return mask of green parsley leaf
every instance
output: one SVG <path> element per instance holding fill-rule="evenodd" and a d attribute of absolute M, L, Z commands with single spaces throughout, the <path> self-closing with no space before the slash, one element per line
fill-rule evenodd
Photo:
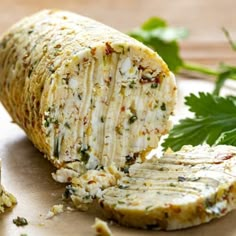
<path fill-rule="evenodd" d="M 182 120 L 170 131 L 169 135 L 162 145 L 166 149 L 169 147 L 175 151 L 179 150 L 183 145 L 192 145 L 194 146 L 205 143 L 212 145 L 220 143 L 230 144 L 234 143 L 236 138 L 234 135 L 236 133 L 228 133 L 235 129 L 236 119 L 236 99 L 231 97 L 224 98 L 207 93 L 199 93 L 198 96 L 191 94 L 186 98 L 186 104 L 190 107 L 190 111 L 195 113 L 195 118 L 187 118 Z"/>
<path fill-rule="evenodd" d="M 234 129 L 233 130 L 222 133 L 218 141 L 217 140 L 217 144 L 224 144 L 229 145 L 236 146 L 236 128 Z"/>
<path fill-rule="evenodd" d="M 165 20 L 158 17 L 153 17 L 149 18 L 146 22 L 144 22 L 141 27 L 143 30 L 149 31 L 147 30 L 151 30 L 161 27 L 167 27 L 167 22 Z"/>
<path fill-rule="evenodd" d="M 232 80 L 236 80 L 236 67 L 234 66 L 229 65 L 225 64 L 221 64 L 219 67 L 219 71 L 215 85 L 215 88 L 213 92 L 215 95 L 219 95 L 220 91 L 224 84 L 226 80 L 230 79 Z M 232 49 L 232 50 L 236 51 L 236 42 L 233 41 L 227 29 L 223 28 L 222 29 L 223 31 Z"/>
<path fill-rule="evenodd" d="M 209 93 L 199 92 L 197 96 L 193 94 L 188 95 L 190 96 L 185 97 L 185 104 L 189 106 L 189 110 L 194 113 L 195 113 L 196 118 L 197 117 L 216 116 L 220 114 L 228 114 L 232 116 L 236 115 L 236 100 L 234 100 L 234 97 L 226 97 L 226 98 L 218 96 L 215 96 Z"/>
<path fill-rule="evenodd" d="M 227 29 L 223 27 L 222 30 L 224 33 L 230 45 L 233 50 L 236 50 L 236 42 L 233 41 L 230 35 L 230 34 Z"/>
<path fill-rule="evenodd" d="M 220 71 L 221 71 L 217 77 L 216 84 L 215 82 L 215 87 L 213 93 L 213 94 L 218 95 L 219 95 L 220 91 L 224 84 L 226 80 L 230 79 L 232 80 L 236 80 L 236 67 L 227 65 L 225 64 L 221 64 L 220 67 Z"/>
<path fill-rule="evenodd" d="M 139 28 L 135 29 L 128 33 L 132 37 L 140 41 L 146 45 L 151 48 L 159 54 L 167 64 L 171 71 L 176 72 L 180 69 L 183 64 L 183 62 L 179 54 L 179 46 L 177 41 L 186 37 L 188 34 L 187 30 L 183 28 L 174 28 L 168 27 L 166 22 L 162 19 L 153 17 L 147 21 Z"/>

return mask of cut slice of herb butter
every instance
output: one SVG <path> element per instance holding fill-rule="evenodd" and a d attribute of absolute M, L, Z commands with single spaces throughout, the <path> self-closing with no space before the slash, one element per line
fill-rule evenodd
<path fill-rule="evenodd" d="M 58 174 L 67 174 L 69 182 L 74 175 L 79 175 L 89 169 L 95 169 L 99 166 L 108 166 L 112 163 L 121 168 L 125 168 L 128 162 L 144 155 L 157 146 L 160 136 L 167 133 L 170 127 L 169 116 L 172 114 L 175 102 L 176 91 L 175 78 L 158 54 L 134 39 L 98 22 L 82 16 L 65 11 L 53 10 L 44 10 L 20 21 L 7 31 L 0 39 L 0 99 L 15 122 L 23 128 L 32 142 L 56 166 L 63 169 Z M 60 181 L 64 181 L 63 177 L 54 177 Z M 74 162 L 73 169 L 69 166 Z"/>
<path fill-rule="evenodd" d="M 10 208 L 14 206 L 16 203 L 16 198 L 11 194 L 5 191 L 2 185 L 1 184 L 1 158 L 0 160 L 0 213 L 3 213 L 4 212 L 6 208 Z"/>
<path fill-rule="evenodd" d="M 113 219 L 122 225 L 139 228 L 152 229 L 173 230 L 186 228 L 204 223 L 224 215 L 236 207 L 236 148 L 231 146 L 222 146 L 215 146 L 217 147 L 201 146 L 194 147 L 190 146 L 184 146 L 179 152 L 166 152 L 162 158 L 154 158 L 141 163 L 136 163 L 129 168 L 129 173 L 120 175 L 114 183 L 108 186 L 97 195 L 93 193 L 93 198 L 96 197 L 101 207 L 109 219 Z M 75 195 L 83 191 L 77 192 L 78 187 L 73 185 L 74 192 L 70 192 Z"/>

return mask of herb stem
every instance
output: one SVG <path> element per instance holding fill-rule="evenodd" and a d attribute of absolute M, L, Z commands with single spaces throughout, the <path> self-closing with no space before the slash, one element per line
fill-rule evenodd
<path fill-rule="evenodd" d="M 215 70 L 213 70 L 209 68 L 205 67 L 201 65 L 189 63 L 183 63 L 182 68 L 189 71 L 193 71 L 208 75 L 217 76 L 219 75 L 219 72 Z"/>

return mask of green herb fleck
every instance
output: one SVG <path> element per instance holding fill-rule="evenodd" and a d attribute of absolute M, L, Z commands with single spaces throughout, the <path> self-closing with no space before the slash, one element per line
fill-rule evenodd
<path fill-rule="evenodd" d="M 134 87 L 136 83 L 133 79 L 129 85 L 129 88 L 132 88 L 130 89 L 134 88 Z"/>
<path fill-rule="evenodd" d="M 59 139 L 57 136 L 54 140 L 54 146 L 53 155 L 55 158 L 59 158 Z"/>
<path fill-rule="evenodd" d="M 170 183 L 169 186 L 173 187 L 177 187 L 176 186 L 174 183 Z"/>
<path fill-rule="evenodd" d="M 92 196 L 89 194 L 85 196 L 82 197 L 84 198 L 82 199 L 87 200 L 91 199 Z"/>
<path fill-rule="evenodd" d="M 125 202 L 120 200 L 118 200 L 118 204 L 125 204 Z"/>
<path fill-rule="evenodd" d="M 16 219 L 13 219 L 13 223 L 17 226 L 23 226 L 28 225 L 28 222 L 25 218 L 21 217 L 18 216 Z"/>
<path fill-rule="evenodd" d="M 44 127 L 47 127 L 45 128 L 49 127 L 50 123 L 48 119 L 45 119 L 44 122 Z"/>
<path fill-rule="evenodd" d="M 127 166 L 128 165 L 134 164 L 137 158 L 137 155 L 134 154 L 133 156 L 129 155 L 125 156 Z"/>
<path fill-rule="evenodd" d="M 104 117 L 102 115 L 101 118 L 100 118 L 102 123 L 104 123 Z"/>
<path fill-rule="evenodd" d="M 71 128 L 68 122 L 65 122 L 64 126 L 69 129 Z"/>
<path fill-rule="evenodd" d="M 129 124 L 132 124 L 138 119 L 136 115 L 132 115 L 129 119 Z"/>
<path fill-rule="evenodd" d="M 157 88 L 158 87 L 158 83 L 152 83 L 151 86 L 151 88 Z"/>
<path fill-rule="evenodd" d="M 129 174 L 129 168 L 131 167 L 127 166 L 125 166 L 121 168 L 121 172 L 122 171 L 127 174 Z"/>
<path fill-rule="evenodd" d="M 82 100 L 82 98 L 81 94 L 78 94 L 79 101 L 80 100 Z"/>
<path fill-rule="evenodd" d="M 69 78 L 68 77 L 64 77 L 63 79 L 62 77 L 63 82 L 67 85 L 69 84 Z"/>
<path fill-rule="evenodd" d="M 183 182 L 187 179 L 186 178 L 182 176 L 178 176 L 178 182 Z"/>
<path fill-rule="evenodd" d="M 130 187 L 127 185 L 118 185 L 118 188 L 121 189 L 126 189 Z"/>
<path fill-rule="evenodd" d="M 147 206 L 145 209 L 146 211 L 150 210 L 153 206 L 151 205 Z"/>
<path fill-rule="evenodd" d="M 162 103 L 161 107 L 160 107 L 162 111 L 166 111 L 166 104 L 164 103 Z"/>
<path fill-rule="evenodd" d="M 78 152 L 80 153 L 81 157 L 81 161 L 85 164 L 87 164 L 89 160 L 90 156 L 88 152 L 90 150 L 90 146 L 86 147 L 84 147 L 79 149 Z"/>
<path fill-rule="evenodd" d="M 33 70 L 32 69 L 31 67 L 28 72 L 28 77 L 30 78 L 31 75 Z"/>
<path fill-rule="evenodd" d="M 53 65 L 50 65 L 49 68 L 49 70 L 52 74 L 55 73 L 55 70 Z"/>
<path fill-rule="evenodd" d="M 69 199 L 72 195 L 74 195 L 76 191 L 72 186 L 73 185 L 67 185 L 65 191 L 63 195 L 65 199 Z"/>
<path fill-rule="evenodd" d="M 120 135 L 122 135 L 122 129 L 121 125 L 119 125 L 115 127 L 115 131 Z"/>

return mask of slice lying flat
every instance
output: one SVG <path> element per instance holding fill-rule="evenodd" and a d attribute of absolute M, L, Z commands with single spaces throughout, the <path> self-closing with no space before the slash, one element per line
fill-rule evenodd
<path fill-rule="evenodd" d="M 186 228 L 210 221 L 211 219 L 220 217 L 236 207 L 236 148 L 229 146 L 219 146 L 212 148 L 205 146 L 192 147 L 190 146 L 184 146 L 179 152 L 173 153 L 166 153 L 162 158 L 149 161 L 142 164 L 136 164 L 129 168 L 129 175 L 120 179 L 117 186 L 108 188 L 104 191 L 103 196 L 100 200 L 100 204 L 109 218 L 111 218 L 123 225 L 141 228 L 170 230 Z"/>
<path fill-rule="evenodd" d="M 114 220 L 123 225 L 133 227 L 151 229 L 173 230 L 185 228 L 201 224 L 222 216 L 236 207 L 236 148 L 229 146 L 217 146 L 213 148 L 206 146 L 200 146 L 194 147 L 188 146 L 184 146 L 179 152 L 166 152 L 162 158 L 154 158 L 143 163 L 136 163 L 129 168 L 129 173 L 116 175 L 116 181 L 108 173 L 104 175 L 104 170 L 100 173 L 103 177 L 107 175 L 106 179 L 111 181 L 106 182 L 97 174 L 87 172 L 86 175 L 74 180 L 74 184 L 68 188 L 67 194 L 70 193 L 75 205 L 80 207 L 82 202 L 91 202 L 91 199 L 97 198 L 101 207 L 108 218 Z"/>
<path fill-rule="evenodd" d="M 9 208 L 14 206 L 16 204 L 16 200 L 14 196 L 11 194 L 5 191 L 1 184 L 1 159 L 0 161 L 0 213 L 3 213 L 5 209 L 5 208 Z"/>
<path fill-rule="evenodd" d="M 91 19 L 68 12 L 51 10 L 45 10 L 22 20 L 6 32 L 0 39 L 0 99 L 16 123 L 21 126 L 38 149 L 44 153 L 58 168 L 65 167 L 72 168 L 66 164 L 77 161 L 76 172 L 81 172 L 101 166 L 107 166 L 114 162 L 117 167 L 124 167 L 128 159 L 134 160 L 157 146 L 160 136 L 167 133 L 170 127 L 169 118 L 173 111 L 175 102 L 176 88 L 174 76 L 160 57 L 154 51 L 126 35 Z"/>

